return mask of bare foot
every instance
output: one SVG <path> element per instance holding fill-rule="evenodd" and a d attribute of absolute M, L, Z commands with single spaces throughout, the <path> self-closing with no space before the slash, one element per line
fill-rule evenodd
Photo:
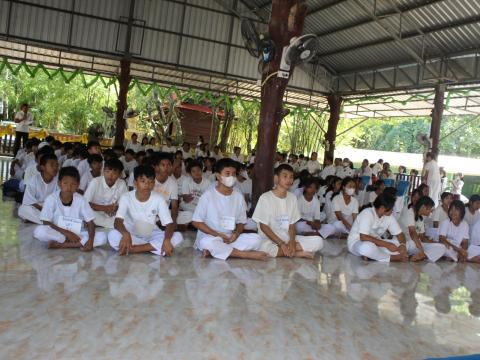
<path fill-rule="evenodd" d="M 202 254 L 204 258 L 212 257 L 210 252 L 207 250 L 203 250 L 203 254 Z"/>
<path fill-rule="evenodd" d="M 246 257 L 244 258 L 250 259 L 263 261 L 267 261 L 268 257 L 267 253 L 260 251 L 246 251 Z"/>
<path fill-rule="evenodd" d="M 52 240 L 48 242 L 48 246 L 46 246 L 50 249 L 56 249 L 61 248 L 61 244 L 55 241 Z"/>
<path fill-rule="evenodd" d="M 391 255 L 390 257 L 390 261 L 393 262 L 408 262 L 409 259 L 408 256 L 398 255 Z"/>
<path fill-rule="evenodd" d="M 422 256 L 418 254 L 416 255 L 414 255 L 410 257 L 410 261 L 415 262 L 423 261 L 426 257 L 424 256 Z"/>
<path fill-rule="evenodd" d="M 302 251 L 298 251 L 295 253 L 295 257 L 310 259 L 314 260 L 314 253 L 312 252 Z"/>

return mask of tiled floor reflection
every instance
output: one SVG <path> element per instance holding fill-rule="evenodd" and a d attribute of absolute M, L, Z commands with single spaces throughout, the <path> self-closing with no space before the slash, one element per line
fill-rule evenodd
<path fill-rule="evenodd" d="M 190 247 L 194 233 L 188 234 L 186 243 L 173 258 L 165 259 L 150 255 L 137 255 L 121 258 L 107 248 L 85 254 L 77 251 L 49 250 L 32 239 L 33 226 L 22 224 L 14 217 L 15 205 L 11 202 L 0 202 L 0 359 L 308 359 L 418 359 L 434 356 L 480 353 L 480 266 L 446 263 L 432 264 L 391 264 L 367 263 L 346 254 L 344 241 L 330 241 L 325 251 L 329 255 L 318 257 L 315 261 L 278 259 L 264 263 L 236 260 L 226 262 L 204 259 Z"/>

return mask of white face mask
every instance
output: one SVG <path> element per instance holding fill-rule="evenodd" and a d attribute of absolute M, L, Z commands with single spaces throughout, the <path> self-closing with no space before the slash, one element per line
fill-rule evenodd
<path fill-rule="evenodd" d="M 237 178 L 233 176 L 223 177 L 222 175 L 221 180 L 222 184 L 229 188 L 234 186 L 236 182 Z"/>
<path fill-rule="evenodd" d="M 355 191 L 355 189 L 353 188 L 346 188 L 345 192 L 346 192 L 347 195 L 352 196 L 354 195 Z"/>

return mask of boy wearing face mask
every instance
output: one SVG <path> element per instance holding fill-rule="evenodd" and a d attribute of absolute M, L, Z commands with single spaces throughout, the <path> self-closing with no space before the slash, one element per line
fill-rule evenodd
<path fill-rule="evenodd" d="M 218 259 L 225 260 L 232 257 L 259 260 L 267 260 L 267 254 L 259 251 L 262 242 L 259 236 L 253 233 L 247 234 L 242 233 L 247 220 L 246 213 L 246 203 L 241 193 L 234 189 L 236 181 L 237 165 L 235 161 L 227 158 L 218 161 L 216 168 L 217 185 L 206 190 L 200 199 L 193 215 L 192 223 L 198 230 L 194 247 L 203 252 L 204 257 L 211 256 Z"/>

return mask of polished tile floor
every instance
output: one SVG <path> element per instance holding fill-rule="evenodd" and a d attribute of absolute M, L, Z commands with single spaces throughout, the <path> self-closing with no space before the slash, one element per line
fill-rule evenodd
<path fill-rule="evenodd" d="M 174 257 L 166 259 L 150 255 L 133 255 L 121 258 L 107 248 L 85 254 L 78 251 L 48 250 L 32 238 L 33 225 L 24 225 L 14 217 L 15 207 L 14 202 L 0 202 L 0 359 L 297 359 L 421 359 L 427 357 L 480 353 L 480 266 L 444 263 L 434 264 L 391 264 L 367 263 L 346 254 L 344 241 L 329 241 L 325 256 L 319 257 L 314 261 L 278 259 L 264 263 L 238 260 L 226 262 L 203 258 L 191 248 L 193 233 L 186 234 L 187 241 Z"/>

